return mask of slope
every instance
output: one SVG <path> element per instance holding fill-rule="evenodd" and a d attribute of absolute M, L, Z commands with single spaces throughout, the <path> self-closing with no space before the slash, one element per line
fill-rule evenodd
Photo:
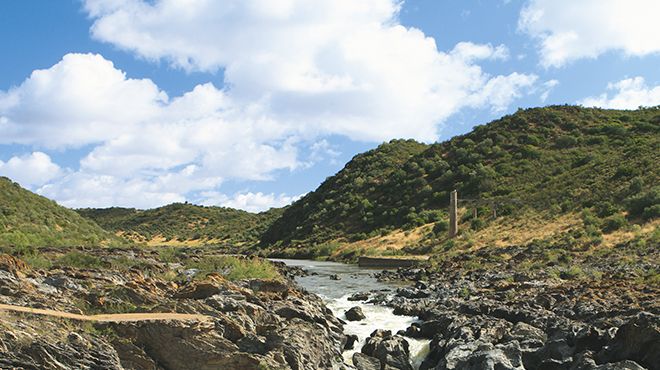
<path fill-rule="evenodd" d="M 154 245 L 186 245 L 229 244 L 237 246 L 255 243 L 261 234 L 281 212 L 278 208 L 257 214 L 231 208 L 198 206 L 186 203 L 175 203 L 166 206 L 147 210 L 140 210 L 129 208 L 83 209 L 77 210 L 82 216 L 93 220 L 106 229 L 121 235 L 129 239 Z"/>
<path fill-rule="evenodd" d="M 82 217 L 75 212 L 59 205 L 53 201 L 22 188 L 8 178 L 0 177 L 0 246 L 26 247 L 43 246 L 98 245 L 113 245 L 132 244 L 127 241 L 107 232 L 93 222 Z"/>
<path fill-rule="evenodd" d="M 260 245 L 277 250 L 300 246 L 318 246 L 331 241 L 346 243 L 379 238 L 399 230 L 412 230 L 427 225 L 419 242 L 440 243 L 432 234 L 445 235 L 449 192 L 456 188 L 460 198 L 476 200 L 460 204 L 466 207 L 462 221 L 472 230 L 483 229 L 497 221 L 532 215 L 541 217 L 540 225 L 563 215 L 584 218 L 598 228 L 613 229 L 628 221 L 642 223 L 657 217 L 660 212 L 660 191 L 658 187 L 660 155 L 660 108 L 648 108 L 631 111 L 592 109 L 572 106 L 553 106 L 522 110 L 483 126 L 477 126 L 470 133 L 428 146 L 409 141 L 393 141 L 355 158 L 340 172 L 285 210 L 282 216 L 263 235 Z M 490 217 L 495 209 L 498 217 L 495 221 Z M 476 208 L 478 216 L 473 219 L 471 210 Z"/>

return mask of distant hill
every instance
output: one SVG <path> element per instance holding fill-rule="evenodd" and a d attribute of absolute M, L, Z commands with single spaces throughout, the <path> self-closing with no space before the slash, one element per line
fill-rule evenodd
<path fill-rule="evenodd" d="M 281 215 L 282 210 L 274 209 L 257 214 L 231 208 L 198 206 L 186 203 L 176 203 L 162 207 L 146 210 L 140 210 L 129 208 L 83 209 L 76 210 L 80 215 L 94 221 L 105 229 L 116 233 L 134 241 L 143 242 L 154 245 L 185 245 L 230 244 L 236 246 L 256 243 L 263 232 L 272 222 L 276 218 Z"/>
<path fill-rule="evenodd" d="M 74 246 L 119 245 L 131 243 L 104 230 L 95 223 L 82 217 L 77 213 L 59 205 L 53 201 L 24 189 L 6 177 L 0 177 L 0 246 L 6 247 L 45 246 Z"/>
<path fill-rule="evenodd" d="M 598 228 L 606 228 L 605 223 L 617 224 L 625 216 L 629 222 L 643 222 L 659 217 L 660 207 L 660 108 L 648 108 L 631 111 L 584 108 L 573 106 L 554 106 L 522 110 L 482 126 L 477 126 L 469 133 L 441 143 L 426 145 L 411 141 L 394 140 L 353 158 L 341 171 L 286 209 L 262 236 L 261 246 L 277 248 L 318 245 L 332 241 L 347 242 L 376 239 L 400 230 L 410 230 L 399 239 L 409 238 L 411 232 L 424 225 L 430 225 L 438 236 L 445 234 L 449 191 L 456 189 L 461 199 L 481 200 L 480 204 L 461 203 L 465 208 L 462 219 L 468 229 L 479 230 L 495 223 L 490 216 L 496 207 L 499 220 L 533 214 L 550 221 L 569 214 L 588 219 L 592 215 L 598 220 Z M 424 234 L 413 243 L 427 243 L 428 248 L 443 241 L 424 229 Z M 473 221 L 471 208 L 477 208 L 478 216 Z"/>

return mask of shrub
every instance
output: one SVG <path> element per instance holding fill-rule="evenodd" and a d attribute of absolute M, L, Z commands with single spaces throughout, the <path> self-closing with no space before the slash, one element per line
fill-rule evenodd
<path fill-rule="evenodd" d="M 33 268 L 40 269 L 50 269 L 52 266 L 52 262 L 47 258 L 41 255 L 37 254 L 32 254 L 28 255 L 21 256 L 21 259 Z"/>
<path fill-rule="evenodd" d="M 646 192 L 635 195 L 626 199 L 626 205 L 630 216 L 637 217 L 641 216 L 645 219 L 651 219 L 659 216 L 658 213 L 658 209 L 657 205 L 660 205 L 660 187 L 656 187 Z"/>
<path fill-rule="evenodd" d="M 561 136 L 556 139 L 556 143 L 557 147 L 562 148 L 569 148 L 575 146 L 578 142 L 577 138 L 576 138 L 572 136 L 564 135 L 565 136 Z"/>
<path fill-rule="evenodd" d="M 98 257 L 79 252 L 69 252 L 59 258 L 56 262 L 57 265 L 62 266 L 77 268 L 98 268 L 102 266 L 102 262 Z"/>
<path fill-rule="evenodd" d="M 203 277 L 212 272 L 220 273 L 230 280 L 253 279 L 277 279 L 282 278 L 275 266 L 265 259 L 257 258 L 244 258 L 232 256 L 211 256 L 198 261 L 190 262 L 185 265 L 189 268 L 195 268 L 200 271 L 197 276 Z"/>
<path fill-rule="evenodd" d="M 623 215 L 617 214 L 618 215 L 613 215 L 604 219 L 602 229 L 604 233 L 612 232 L 621 228 L 626 225 L 627 221 Z"/>
<path fill-rule="evenodd" d="M 446 232 L 449 228 L 449 224 L 447 220 L 440 220 L 442 221 L 437 221 L 434 225 L 433 229 L 433 233 L 437 235 Z"/>
<path fill-rule="evenodd" d="M 483 228 L 485 226 L 485 222 L 482 220 L 478 218 L 475 218 L 471 220 L 470 225 L 471 229 L 475 230 L 479 230 Z"/>

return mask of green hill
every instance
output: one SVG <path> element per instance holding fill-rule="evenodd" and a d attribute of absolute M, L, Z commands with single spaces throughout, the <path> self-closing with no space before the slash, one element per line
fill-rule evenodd
<path fill-rule="evenodd" d="M 286 209 L 262 236 L 261 245 L 276 250 L 300 246 L 308 248 L 327 248 L 327 242 L 354 243 L 364 239 L 374 241 L 402 230 L 407 232 L 399 237 L 411 250 L 427 251 L 444 240 L 440 237 L 445 234 L 449 191 L 456 189 L 461 199 L 473 199 L 481 202 L 463 203 L 462 227 L 475 231 L 501 225 L 501 220 L 513 220 L 523 216 L 538 220 L 536 226 L 556 221 L 566 216 L 584 219 L 602 232 L 630 223 L 642 224 L 660 215 L 660 108 L 649 108 L 630 111 L 593 109 L 570 106 L 554 106 L 522 110 L 485 125 L 475 127 L 472 132 L 441 143 L 426 145 L 410 141 L 395 140 L 354 158 L 336 175 Z M 412 232 L 424 233 L 409 241 Z M 478 217 L 472 218 L 472 208 L 477 208 Z M 495 207 L 498 215 L 495 220 L 491 216 Z M 425 225 L 433 230 L 416 230 Z"/>
<path fill-rule="evenodd" d="M 85 209 L 76 210 L 84 217 L 93 220 L 105 229 L 120 234 L 129 239 L 154 245 L 193 245 L 216 244 L 229 244 L 237 246 L 256 243 L 263 232 L 282 211 L 278 208 L 257 214 L 231 208 L 198 206 L 186 203 L 176 203 L 162 207 L 146 210 L 140 210 L 129 208 Z"/>
<path fill-rule="evenodd" d="M 24 189 L 6 177 L 0 177 L 0 246 L 7 247 L 18 247 L 104 245 L 119 245 L 132 243 L 107 232 L 93 222 L 82 217 L 75 212 L 59 205 L 53 201 Z"/>

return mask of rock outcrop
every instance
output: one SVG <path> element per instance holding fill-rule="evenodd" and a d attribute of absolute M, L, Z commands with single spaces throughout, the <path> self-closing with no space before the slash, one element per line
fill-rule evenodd
<path fill-rule="evenodd" d="M 206 320 L 158 320 L 122 321 L 121 316 L 112 322 L 77 321 L 55 317 L 7 313 L 0 316 L 0 368 L 66 369 L 85 368 L 154 370 L 159 369 L 292 369 L 301 370 L 338 369 L 344 366 L 341 354 L 346 342 L 341 323 L 318 297 L 300 290 L 289 280 L 245 280 L 229 282 L 217 274 L 209 274 L 204 278 L 189 279 L 183 267 L 159 263 L 148 256 L 133 256 L 149 266 L 144 272 L 133 268 L 122 272 L 109 269 L 51 269 L 47 271 L 30 269 L 18 259 L 3 254 L 0 258 L 0 303 L 50 309 L 65 313 L 86 314 L 136 312 L 174 312 L 199 315 Z M 180 278 L 162 279 L 168 274 L 179 274 Z"/>

